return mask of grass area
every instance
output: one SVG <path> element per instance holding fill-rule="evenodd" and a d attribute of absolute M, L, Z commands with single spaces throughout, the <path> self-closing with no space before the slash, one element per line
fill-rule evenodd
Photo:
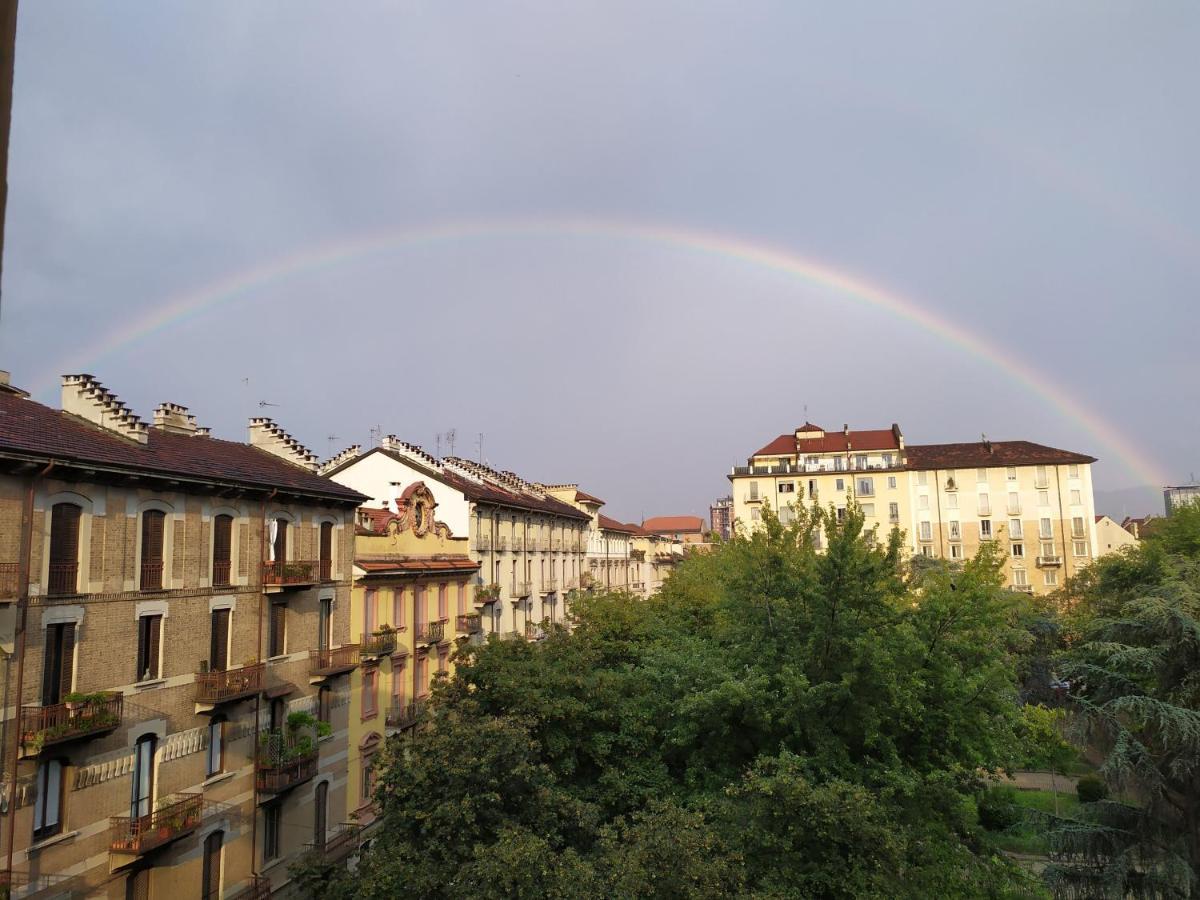
<path fill-rule="evenodd" d="M 988 833 L 998 849 L 1010 852 L 1043 856 L 1048 850 L 1046 839 L 1042 832 L 1043 822 L 1035 821 L 1024 821 L 1005 831 Z M 1054 793 L 1048 790 L 1015 790 L 1014 795 L 1015 804 L 1022 810 L 1030 810 L 1067 817 L 1073 816 L 1078 809 L 1079 802 L 1073 791 L 1059 791 L 1057 797 L 1057 814 Z"/>

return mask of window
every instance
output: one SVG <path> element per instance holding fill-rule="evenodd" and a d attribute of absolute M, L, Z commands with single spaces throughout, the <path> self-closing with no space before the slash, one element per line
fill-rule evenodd
<path fill-rule="evenodd" d="M 283 656 L 286 651 L 286 630 L 287 606 L 285 602 L 272 602 L 270 609 L 268 636 L 268 655 L 272 657 Z"/>
<path fill-rule="evenodd" d="M 447 669 L 448 649 L 443 647 L 439 646 L 437 651 L 438 659 L 438 663 L 437 674 L 447 674 Z"/>
<path fill-rule="evenodd" d="M 150 900 L 149 884 L 151 868 L 140 868 L 135 871 L 130 872 L 126 880 L 125 900 Z"/>
<path fill-rule="evenodd" d="M 1019 540 L 1023 538 L 1023 524 L 1021 519 L 1009 519 L 1009 528 L 1010 538 Z"/>
<path fill-rule="evenodd" d="M 859 496 L 874 496 L 873 483 L 873 478 L 857 478 L 856 490 Z"/>
<path fill-rule="evenodd" d="M 328 686 L 323 686 L 318 689 L 317 700 L 317 717 L 319 722 L 331 724 L 331 703 L 332 695 L 331 690 Z"/>
<path fill-rule="evenodd" d="M 270 861 L 278 858 L 280 854 L 279 844 L 280 820 L 281 806 L 277 802 L 263 806 L 263 861 Z"/>
<path fill-rule="evenodd" d="M 211 833 L 205 838 L 203 849 L 202 887 L 202 900 L 219 900 L 221 892 L 220 888 L 222 855 L 223 833 L 219 830 Z"/>
<path fill-rule="evenodd" d="M 142 515 L 140 590 L 145 591 L 161 590 L 163 586 L 165 516 L 161 510 L 146 510 Z"/>
<path fill-rule="evenodd" d="M 52 596 L 74 594 L 78 589 L 79 528 L 81 508 L 73 503 L 59 503 L 52 506 L 47 593 Z"/>
<path fill-rule="evenodd" d="M 954 492 L 950 492 L 946 494 L 946 505 L 948 509 L 958 509 L 958 494 Z"/>
<path fill-rule="evenodd" d="M 429 679 L 428 668 L 428 659 L 427 655 L 422 655 L 416 658 L 416 687 L 419 697 L 424 697 L 427 693 Z"/>
<path fill-rule="evenodd" d="M 1017 469 L 1014 467 L 1006 467 L 1006 477 L 1008 482 L 1017 482 Z"/>
<path fill-rule="evenodd" d="M 438 585 L 438 619 L 445 622 L 448 618 L 448 586 L 445 582 Z M 541 580 L 544 585 L 545 582 L 545 560 L 542 560 L 542 576 Z"/>
<path fill-rule="evenodd" d="M 207 769 L 207 776 L 212 777 L 219 774 L 223 771 L 224 753 L 224 736 L 225 722 L 224 717 L 213 717 L 207 728 L 208 746 L 206 755 Z"/>
<path fill-rule="evenodd" d="M 1049 496 L 1049 492 L 1045 490 L 1038 490 L 1038 503 L 1040 507 L 1047 507 L 1050 505 Z"/>
<path fill-rule="evenodd" d="M 1014 568 L 1012 573 L 1014 585 L 1019 586 L 1024 586 L 1028 585 L 1027 571 L 1022 568 Z"/>
<path fill-rule="evenodd" d="M 1078 557 L 1083 557 L 1088 555 L 1087 550 L 1087 545 L 1086 541 L 1073 541 L 1073 554 Z"/>
<path fill-rule="evenodd" d="M 269 548 L 271 560 L 282 563 L 288 559 L 288 528 L 289 524 L 286 519 L 278 518 L 271 520 Z"/>
<path fill-rule="evenodd" d="M 932 547 L 928 545 L 922 545 L 920 548 L 920 554 L 924 557 L 932 557 Z"/>
<path fill-rule="evenodd" d="M 987 483 L 988 479 L 988 472 L 987 468 L 977 468 L 977 483 Z"/>
<path fill-rule="evenodd" d="M 227 586 L 231 584 L 231 565 L 232 531 L 233 517 L 223 514 L 215 517 L 214 522 L 213 563 L 212 580 L 213 586 Z"/>
<path fill-rule="evenodd" d="M 1085 536 L 1085 526 L 1083 517 L 1072 517 L 1072 536 L 1076 538 L 1080 538 Z"/>
<path fill-rule="evenodd" d="M 781 507 L 778 514 L 780 523 L 784 525 L 788 525 L 792 523 L 795 517 L 793 506 L 790 505 Z"/>
<path fill-rule="evenodd" d="M 928 510 L 930 507 L 929 495 L 925 494 L 918 495 L 918 509 L 924 510 Z"/>
<path fill-rule="evenodd" d="M 1043 487 L 1048 485 L 1048 471 L 1046 465 L 1040 465 L 1036 467 L 1036 486 Z"/>
<path fill-rule="evenodd" d="M 74 652 L 76 623 L 53 624 L 46 628 L 46 644 L 43 668 L 42 703 L 45 707 L 61 703 L 64 696 L 72 691 L 73 683 Z"/>
<path fill-rule="evenodd" d="M 211 671 L 225 671 L 228 667 L 228 657 L 230 634 L 230 626 L 231 610 L 226 608 L 212 610 L 210 614 L 210 643 L 209 666 Z"/>
<path fill-rule="evenodd" d="M 751 509 L 751 522 L 757 522 L 761 520 L 760 510 L 756 507 Z M 515 580 L 515 571 L 514 573 L 514 582 Z"/>
<path fill-rule="evenodd" d="M 377 702 L 378 670 L 372 667 L 363 671 L 362 698 L 362 719 L 373 718 L 377 713 Z"/>
<path fill-rule="evenodd" d="M 811 478 L 808 482 L 808 494 L 809 498 L 815 500 L 818 496 L 818 490 L 817 481 Z"/>
<path fill-rule="evenodd" d="M 919 522 L 919 536 L 921 541 L 932 541 L 932 531 L 931 524 L 928 520 Z"/>
<path fill-rule="evenodd" d="M 928 486 L 928 471 L 919 471 L 917 474 L 917 484 L 920 486 Z"/>
<path fill-rule="evenodd" d="M 135 744 L 131 806 L 131 818 L 139 818 L 150 815 L 153 803 L 154 783 L 154 761 L 156 749 L 156 738 L 153 734 L 141 736 Z"/>
<path fill-rule="evenodd" d="M 1070 492 L 1070 505 L 1082 505 L 1081 491 L 1078 489 L 1072 489 Z"/>
<path fill-rule="evenodd" d="M 759 487 L 758 482 L 752 481 L 749 485 L 749 499 L 754 501 L 759 499 Z"/>
<path fill-rule="evenodd" d="M 837 478 L 835 481 L 835 489 L 840 492 L 845 490 L 845 480 L 842 478 Z"/>
<path fill-rule="evenodd" d="M 1010 514 L 1020 513 L 1021 509 L 1019 494 L 1016 492 L 1010 492 L 1008 495 L 1008 510 Z"/>
<path fill-rule="evenodd" d="M 138 649 L 136 681 L 152 680 L 160 677 L 161 656 L 160 649 L 163 616 L 159 615 L 142 615 L 138 621 Z"/>
<path fill-rule="evenodd" d="M 834 471 L 843 471 L 846 467 L 846 461 L 843 457 L 839 456 L 834 458 Z"/>
<path fill-rule="evenodd" d="M 963 559 L 963 549 L 961 544 L 950 544 L 950 559 Z"/>
<path fill-rule="evenodd" d="M 889 524 L 898 524 L 900 520 L 899 513 L 899 506 L 897 502 L 890 502 L 888 505 Z"/>
<path fill-rule="evenodd" d="M 1068 472 L 1070 478 L 1078 478 L 1080 473 L 1078 464 L 1070 464 Z"/>
<path fill-rule="evenodd" d="M 1047 570 L 1044 574 L 1044 582 L 1047 587 L 1056 587 L 1058 584 L 1058 574 L 1056 570 Z"/>
<path fill-rule="evenodd" d="M 62 829 L 63 765 L 60 760 L 48 759 L 40 762 L 36 774 L 33 836 L 34 842 L 58 834 Z"/>
<path fill-rule="evenodd" d="M 1023 543 L 1013 543 L 1011 546 L 1011 555 L 1015 558 L 1024 558 L 1024 547 Z"/>
<path fill-rule="evenodd" d="M 778 493 L 795 493 L 795 482 L 781 482 L 778 487 Z"/>
<path fill-rule="evenodd" d="M 332 577 L 333 531 L 333 522 L 322 522 L 320 526 L 319 543 L 319 555 L 320 577 L 321 581 L 329 581 Z"/>
<path fill-rule="evenodd" d="M 984 516 L 990 515 L 990 499 L 989 495 L 985 493 L 978 494 L 978 509 L 979 515 Z"/>
<path fill-rule="evenodd" d="M 981 539 L 991 539 L 993 535 L 992 528 L 992 523 L 990 519 L 981 519 L 979 524 L 980 526 L 980 535 Z"/>
<path fill-rule="evenodd" d="M 1039 519 L 1039 538 L 1048 539 L 1053 536 L 1052 520 L 1048 517 L 1044 517 Z"/>
<path fill-rule="evenodd" d="M 461 582 L 457 582 L 455 586 L 457 601 L 457 615 L 467 614 L 466 589 L 465 584 Z M 555 562 L 552 560 L 552 577 L 554 577 L 555 571 Z M 565 573 L 566 565 L 563 561 L 564 579 Z"/>
<path fill-rule="evenodd" d="M 327 650 L 331 647 L 332 639 L 332 598 L 322 598 L 319 602 L 319 612 L 317 642 L 319 650 Z"/>
<path fill-rule="evenodd" d="M 328 782 L 322 782 L 316 787 L 314 807 L 314 843 L 319 847 L 324 847 L 327 831 L 328 787 Z"/>
<path fill-rule="evenodd" d="M 875 517 L 875 507 L 874 503 L 866 503 L 861 505 L 861 509 L 864 516 L 871 517 Z"/>
<path fill-rule="evenodd" d="M 360 802 L 365 805 L 373 799 L 375 780 L 374 761 L 373 754 L 368 756 L 361 756 L 360 790 Z"/>
<path fill-rule="evenodd" d="M 896 489 L 897 485 L 897 480 L 896 476 L 888 476 L 887 481 L 887 485 L 889 489 Z"/>
<path fill-rule="evenodd" d="M 393 624 L 398 628 L 403 628 L 406 620 L 404 598 L 405 596 L 403 588 L 393 590 Z"/>
<path fill-rule="evenodd" d="M 960 522 L 956 520 L 952 520 L 948 522 L 949 538 L 952 541 L 961 541 L 961 529 Z"/>
<path fill-rule="evenodd" d="M 855 469 L 866 469 L 868 465 L 868 455 L 855 455 Z"/>
<path fill-rule="evenodd" d="M 363 607 L 364 637 L 372 635 L 378 629 L 377 608 L 377 591 L 371 587 L 364 590 L 363 599 Z"/>
<path fill-rule="evenodd" d="M 891 468 L 893 465 L 893 453 L 883 453 L 882 458 L 883 468 Z"/>
<path fill-rule="evenodd" d="M 1056 557 L 1055 546 L 1053 542 L 1041 542 L 1040 555 L 1045 558 Z"/>
<path fill-rule="evenodd" d="M 845 512 L 846 512 L 844 507 L 839 507 L 836 511 L 836 518 L 838 522 L 843 522 L 845 519 Z"/>

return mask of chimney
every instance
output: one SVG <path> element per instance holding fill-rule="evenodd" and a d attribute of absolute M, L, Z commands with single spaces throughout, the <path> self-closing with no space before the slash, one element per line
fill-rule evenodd
<path fill-rule="evenodd" d="M 154 423 L 153 427 L 164 432 L 176 434 L 197 435 L 200 430 L 197 426 L 195 416 L 190 414 L 187 408 L 174 403 L 164 402 L 157 407 L 154 412 Z M 207 429 L 203 429 L 206 434 Z"/>
<path fill-rule="evenodd" d="M 319 473 L 323 475 L 346 462 L 359 456 L 361 449 L 361 445 L 355 444 L 345 449 L 328 460 L 320 466 Z"/>
<path fill-rule="evenodd" d="M 991 455 L 993 451 L 992 442 L 987 438 L 986 434 L 982 434 L 981 439 L 985 452 Z"/>
<path fill-rule="evenodd" d="M 905 446 L 904 438 L 899 426 L 897 423 L 893 423 L 891 428 L 894 439 L 897 441 L 898 449 L 902 451 L 904 450 Z"/>
<path fill-rule="evenodd" d="M 846 438 L 850 437 L 849 436 L 850 430 L 848 424 L 843 424 L 843 433 Z"/>
<path fill-rule="evenodd" d="M 148 443 L 148 426 L 121 401 L 92 376 L 87 374 L 63 375 L 61 407 L 64 411 L 100 427 L 112 433 L 144 445 Z"/>
<path fill-rule="evenodd" d="M 285 460 L 315 473 L 318 467 L 317 457 L 269 418 L 263 417 L 251 418 L 249 425 L 249 443 Z"/>

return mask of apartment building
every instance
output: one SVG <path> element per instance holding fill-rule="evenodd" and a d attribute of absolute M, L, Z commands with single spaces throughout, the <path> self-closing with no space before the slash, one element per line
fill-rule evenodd
<path fill-rule="evenodd" d="M 1130 546 L 1136 546 L 1140 543 L 1137 537 L 1106 515 L 1096 515 L 1095 522 L 1097 541 L 1094 554 L 1097 557 L 1103 556 L 1109 553 L 1116 552 Z"/>
<path fill-rule="evenodd" d="M 1193 483 L 1188 485 L 1167 486 L 1163 488 L 1165 514 L 1169 516 L 1184 505 L 1200 503 L 1200 484 Z"/>
<path fill-rule="evenodd" d="M 379 446 L 365 452 L 354 446 L 330 460 L 322 470 L 329 478 L 371 497 L 373 506 L 399 513 L 397 498 L 416 482 L 422 482 L 437 504 L 438 515 L 453 536 L 467 535 L 469 558 L 480 565 L 473 589 L 473 602 L 482 615 L 483 632 L 537 638 L 542 635 L 543 622 L 565 622 L 567 594 L 583 577 L 589 517 L 581 510 L 556 498 L 548 487 L 460 458 L 436 459 L 418 446 L 387 436 Z"/>
<path fill-rule="evenodd" d="M 861 505 L 868 528 L 875 528 L 881 538 L 894 527 L 903 530 L 909 553 L 954 560 L 972 556 L 984 541 L 1002 541 L 1006 555 L 1005 574 L 1011 588 L 1031 593 L 1049 593 L 1093 559 L 1097 545 L 1091 471 L 1095 457 L 1024 441 L 982 441 L 969 443 L 908 445 L 898 425 L 886 429 L 829 431 L 807 422 L 790 433 L 781 435 L 751 455 L 745 466 L 735 466 L 728 476 L 733 486 L 735 521 L 749 529 L 760 527 L 762 508 L 769 505 L 786 522 L 791 520 L 797 504 L 819 503 L 841 517 L 850 501 Z"/>
<path fill-rule="evenodd" d="M 712 531 L 716 532 L 723 540 L 727 541 L 731 538 L 734 518 L 733 509 L 733 499 L 731 495 L 714 501 L 710 506 L 710 523 Z"/>
<path fill-rule="evenodd" d="M 354 509 L 364 497 L 317 474 L 315 457 L 268 419 L 251 420 L 249 444 L 214 439 L 181 405 L 162 404 L 148 426 L 90 375 L 64 377 L 61 410 L 39 404 L 9 387 L 0 392 L 0 635 L 5 661 L 3 836 L 7 875 L 14 896 L 163 897 L 265 897 L 286 887 L 288 865 L 304 852 L 323 852 L 344 811 L 350 681 L 322 664 L 330 651 L 348 641 Z"/>
<path fill-rule="evenodd" d="M 640 526 L 629 526 L 635 530 L 632 539 L 631 564 L 634 568 L 634 590 L 648 597 L 658 592 L 666 579 L 684 557 L 682 542 L 670 536 L 651 532 Z"/>
<path fill-rule="evenodd" d="M 482 624 L 473 593 L 481 563 L 470 558 L 466 533 L 456 536 L 438 517 L 436 498 L 423 480 L 409 484 L 395 501 L 396 510 L 361 507 L 355 541 L 355 576 L 351 614 L 351 630 L 361 664 L 352 674 L 349 738 L 350 757 L 347 820 L 366 827 L 375 822 L 373 759 L 388 735 L 412 727 L 437 675 L 452 674 L 452 642 L 481 638 Z"/>
<path fill-rule="evenodd" d="M 708 543 L 704 520 L 700 516 L 680 515 L 652 517 L 644 520 L 641 527 L 648 532 L 669 537 L 677 542 L 691 545 Z"/>

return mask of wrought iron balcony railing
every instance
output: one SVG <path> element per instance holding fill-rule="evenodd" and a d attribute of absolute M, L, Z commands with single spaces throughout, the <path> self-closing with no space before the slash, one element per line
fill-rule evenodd
<path fill-rule="evenodd" d="M 359 648 L 361 656 L 377 657 L 388 655 L 396 649 L 397 644 L 396 631 L 389 630 L 370 634 L 363 634 Z"/>
<path fill-rule="evenodd" d="M 385 715 L 385 723 L 387 727 L 406 729 L 415 725 L 424 707 L 424 700 L 417 700 L 408 703 L 394 704 Z"/>
<path fill-rule="evenodd" d="M 316 583 L 319 569 L 319 560 L 287 560 L 285 561 L 268 561 L 263 563 L 263 572 L 262 583 L 266 586 L 286 586 L 309 585 Z"/>
<path fill-rule="evenodd" d="M 265 663 L 259 662 L 236 669 L 202 672 L 196 674 L 196 687 L 195 702 L 205 704 L 214 704 L 233 701 L 254 695 L 264 689 L 266 667 Z"/>
<path fill-rule="evenodd" d="M 482 618 L 480 614 L 463 614 L 456 617 L 456 629 L 458 633 L 471 634 L 482 632 Z"/>
<path fill-rule="evenodd" d="M 162 560 L 142 562 L 139 585 L 140 591 L 159 591 L 163 589 L 163 582 L 164 564 Z"/>
<path fill-rule="evenodd" d="M 69 562 L 53 562 L 49 563 L 47 587 L 46 591 L 48 596 L 57 596 L 72 595 L 78 593 L 78 562 L 73 561 Z"/>
<path fill-rule="evenodd" d="M 118 854 L 141 856 L 193 831 L 201 822 L 204 800 L 202 794 L 181 794 L 148 815 L 110 817 L 110 851 Z"/>
<path fill-rule="evenodd" d="M 332 834 L 325 837 L 323 841 L 315 841 L 305 845 L 302 852 L 314 855 L 327 862 L 337 862 L 345 859 L 357 851 L 363 826 L 353 823 L 339 823 Z"/>
<path fill-rule="evenodd" d="M 357 667 L 360 661 L 360 646 L 355 644 L 335 648 L 317 649 L 310 650 L 310 673 L 314 675 L 329 676 L 348 672 Z"/>
<path fill-rule="evenodd" d="M 416 628 L 416 639 L 417 643 L 431 644 L 443 641 L 445 636 L 445 620 L 439 620 L 423 623 L 419 623 Z"/>
<path fill-rule="evenodd" d="M 235 893 L 227 895 L 227 900 L 270 900 L 271 894 L 271 885 L 269 877 L 258 875 L 251 875 L 249 883 Z"/>
<path fill-rule="evenodd" d="M 318 750 L 314 747 L 309 749 L 289 744 L 287 739 L 281 732 L 268 732 L 261 740 L 255 763 L 256 787 L 259 793 L 279 794 L 315 777 L 318 769 Z"/>
<path fill-rule="evenodd" d="M 80 700 L 45 706 L 25 706 L 21 708 L 20 740 L 24 755 L 35 755 L 45 747 L 108 733 L 116 729 L 121 723 L 123 708 L 123 695 L 119 693 L 107 693 L 102 695 L 92 695 Z"/>

